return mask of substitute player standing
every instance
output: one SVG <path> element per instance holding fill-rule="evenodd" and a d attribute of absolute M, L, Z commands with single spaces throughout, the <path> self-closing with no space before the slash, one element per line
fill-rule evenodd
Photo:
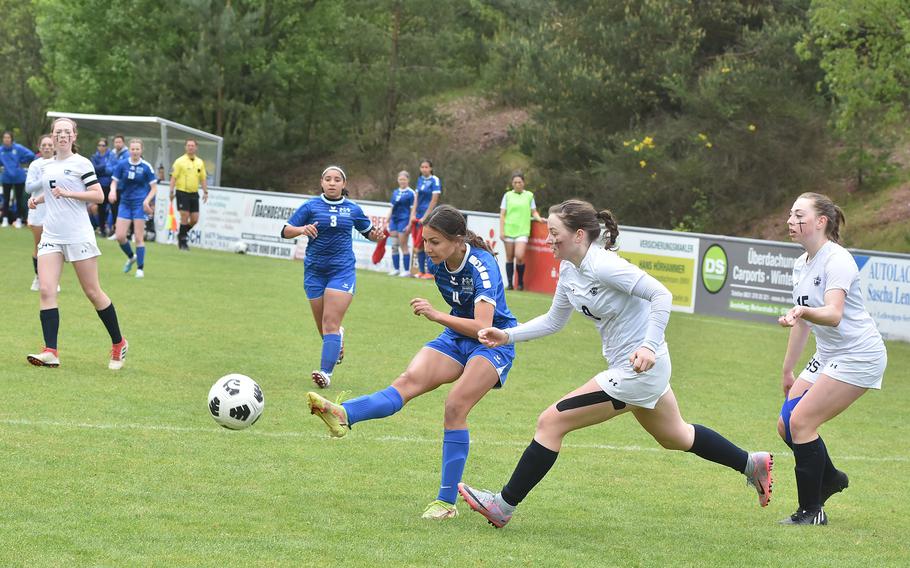
<path fill-rule="evenodd" d="M 467 229 L 465 219 L 461 212 L 444 204 L 427 215 L 423 236 L 427 252 L 434 263 L 436 285 L 444 300 L 452 308 L 448 314 L 435 310 L 428 300 L 421 298 L 411 299 L 413 313 L 445 326 L 443 332 L 423 347 L 411 361 L 406 370 L 386 389 L 339 404 L 333 404 L 315 392 L 308 393 L 308 402 L 312 413 L 318 415 L 327 425 L 333 437 L 343 437 L 356 422 L 387 417 L 399 411 L 405 403 L 444 384 L 455 383 L 449 392 L 445 403 L 441 482 L 437 498 L 429 504 L 423 514 L 423 519 L 440 520 L 456 517 L 457 486 L 461 479 L 468 455 L 470 439 L 466 421 L 469 412 L 490 389 L 500 387 L 505 383 L 514 358 L 514 346 L 485 347 L 476 339 L 478 330 L 494 325 L 503 329 L 517 324 L 507 305 L 498 265 L 483 239 Z"/>
<path fill-rule="evenodd" d="M 142 159 L 143 145 L 141 139 L 132 139 L 129 144 L 130 157 L 117 163 L 113 171 L 110 193 L 113 200 L 119 199 L 120 204 L 115 227 L 116 238 L 127 259 L 123 271 L 128 274 L 134 264 L 137 265 L 136 278 L 143 278 L 146 248 L 144 242 L 147 215 L 153 214 L 152 202 L 157 192 L 157 179 L 153 168 L 150 163 Z M 127 237 L 127 231 L 132 223 L 136 245 L 135 257 Z"/>
<path fill-rule="evenodd" d="M 583 201 L 569 200 L 550 208 L 548 242 L 556 258 L 562 260 L 557 287 L 549 313 L 506 331 L 493 326 L 479 331 L 480 341 L 491 347 L 542 337 L 557 332 L 568 322 L 573 309 L 585 315 L 601 332 L 604 357 L 609 368 L 546 409 L 540 416 L 534 438 L 520 459 L 508 483 L 496 494 L 460 484 L 459 491 L 471 508 L 485 516 L 494 526 L 501 527 L 508 523 L 516 507 L 554 465 L 564 437 L 571 431 L 601 423 L 630 411 L 644 429 L 665 448 L 691 452 L 704 459 L 724 465 L 744 474 L 757 491 L 760 505 L 765 507 L 770 501 L 772 456 L 767 452 L 748 453 L 705 426 L 688 424 L 681 417 L 675 396 L 670 386 L 671 364 L 664 333 L 670 314 L 672 295 L 660 282 L 617 255 L 612 248 L 618 235 L 617 221 L 609 211 L 596 212 L 592 205 Z M 606 247 L 600 245 L 601 223 L 606 227 L 603 233 Z"/>
<path fill-rule="evenodd" d="M 795 306 L 779 319 L 780 326 L 791 327 L 783 368 L 782 386 L 787 399 L 783 406 L 778 424 L 779 434 L 793 450 L 799 503 L 797 511 L 780 523 L 794 525 L 826 525 L 828 520 L 823 506 L 829 497 L 848 486 L 848 476 L 834 467 L 817 428 L 841 413 L 870 389 L 880 389 L 887 364 L 887 352 L 882 338 L 864 304 L 857 266 L 851 254 L 839 244 L 841 227 L 845 220 L 842 210 L 825 195 L 804 192 L 794 203 L 787 222 L 791 238 L 807 250 L 794 264 L 793 277 Z M 806 345 L 810 331 L 816 336 L 816 352 L 798 378 L 794 378 L 794 368 Z"/>
<path fill-rule="evenodd" d="M 200 186 L 203 192 L 202 199 L 203 204 L 207 202 L 208 194 L 205 164 L 196 154 L 197 150 L 197 142 L 193 139 L 188 139 L 185 144 L 186 153 L 173 162 L 170 182 L 170 199 L 173 200 L 176 195 L 177 207 L 180 214 L 180 227 L 178 237 L 178 249 L 183 250 L 189 250 L 188 243 L 188 232 L 198 223 L 199 215 L 199 192 Z"/>
<path fill-rule="evenodd" d="M 416 199 L 412 208 L 411 219 L 412 236 L 415 250 L 418 260 L 418 278 L 432 279 L 432 260 L 428 264 L 422 237 L 422 226 L 427 216 L 437 204 L 442 191 L 440 179 L 433 173 L 433 165 L 429 159 L 424 159 L 419 166 L 421 174 L 418 178 L 416 192 Z"/>
<path fill-rule="evenodd" d="M 323 340 L 320 368 L 312 372 L 312 380 L 321 388 L 329 387 L 334 367 L 343 359 L 343 333 L 342 320 L 353 299 L 356 278 L 352 228 L 374 242 L 385 236 L 381 227 L 375 227 L 359 206 L 345 197 L 346 174 L 339 166 L 328 166 L 321 175 L 322 196 L 308 200 L 299 207 L 283 227 L 280 236 L 286 240 L 305 235 L 309 240 L 305 251 L 304 268 L 304 288 L 319 332 Z"/>
<path fill-rule="evenodd" d="M 53 124 L 52 133 L 56 154 L 42 169 L 43 194 L 29 199 L 29 206 L 33 211 L 42 203 L 47 204 L 42 237 L 38 250 L 38 272 L 40 287 L 40 318 L 46 348 L 40 353 L 27 356 L 28 361 L 36 366 L 59 367 L 57 338 L 60 319 L 57 301 L 57 290 L 64 261 L 72 263 L 81 287 L 97 311 L 111 338 L 112 344 L 109 368 L 115 370 L 122 368 L 129 343 L 122 337 L 115 309 L 110 299 L 101 288 L 98 280 L 97 259 L 100 254 L 85 203 L 101 203 L 103 192 L 90 161 L 76 152 L 77 129 L 75 121 L 67 118 L 57 118 Z"/>
<path fill-rule="evenodd" d="M 389 231 L 388 242 L 392 249 L 393 270 L 388 273 L 392 276 L 410 277 L 411 257 L 408 242 L 410 227 L 410 215 L 416 196 L 415 191 L 409 187 L 409 173 L 403 170 L 399 172 L 397 180 L 400 186 L 393 191 L 390 201 L 391 207 L 386 223 Z"/>

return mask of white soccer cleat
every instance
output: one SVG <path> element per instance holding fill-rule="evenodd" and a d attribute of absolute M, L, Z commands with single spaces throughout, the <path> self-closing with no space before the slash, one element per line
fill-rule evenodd
<path fill-rule="evenodd" d="M 35 276 L 31 285 L 31 291 L 39 291 L 40 289 L 40 285 L 38 277 L 39 276 Z"/>
<path fill-rule="evenodd" d="M 13 224 L 14 228 L 20 229 L 23 225 L 20 219 L 16 219 Z"/>
<path fill-rule="evenodd" d="M 386 274 L 390 276 L 395 276 L 399 274 L 399 271 L 395 269 L 393 269 Z"/>
<path fill-rule="evenodd" d="M 128 341 L 124 339 L 118 344 L 112 345 L 111 356 L 109 363 L 109 370 L 118 370 L 122 368 L 128 351 Z"/>
<path fill-rule="evenodd" d="M 136 278 L 144 278 L 144 270 L 142 269 L 137 269 L 136 274 Z"/>
<path fill-rule="evenodd" d="M 331 375 L 324 372 L 320 370 L 314 370 L 311 375 L 313 381 L 318 387 L 323 389 L 329 387 L 331 383 Z"/>
<path fill-rule="evenodd" d="M 412 276 L 410 272 L 408 271 L 403 270 L 399 272 L 399 277 L 404 278 L 409 278 Z"/>
<path fill-rule="evenodd" d="M 2 223 L 0 223 L 0 227 L 7 228 L 5 227 L 9 227 L 9 222 L 7 218 L 5 216 L 2 220 Z"/>
<path fill-rule="evenodd" d="M 59 358 L 53 350 L 45 349 L 40 353 L 27 355 L 27 359 L 31 365 L 55 368 L 60 366 Z"/>

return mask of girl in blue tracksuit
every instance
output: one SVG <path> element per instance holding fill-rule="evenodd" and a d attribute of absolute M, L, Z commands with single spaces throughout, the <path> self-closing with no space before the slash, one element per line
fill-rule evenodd
<path fill-rule="evenodd" d="M 104 200 L 101 204 L 91 206 L 93 215 L 97 215 L 98 221 L 98 230 L 103 235 L 107 234 L 107 220 L 108 210 L 110 206 L 109 199 L 111 182 L 111 178 L 116 160 L 113 152 L 108 150 L 108 142 L 106 138 L 100 138 L 97 143 L 97 150 L 90 158 L 103 191 L 104 195 Z"/>
<path fill-rule="evenodd" d="M 5 131 L 2 135 L 2 145 L 0 145 L 0 164 L 3 168 L 3 172 L 0 178 L 2 184 L 4 201 L 2 214 L 3 218 L 2 225 L 7 226 L 13 223 L 18 229 L 22 226 L 27 218 L 27 208 L 24 194 L 27 171 L 23 166 L 31 163 L 35 158 L 35 154 L 27 148 L 15 142 L 11 131 Z M 11 199 L 14 195 L 17 209 L 15 216 L 11 210 Z"/>

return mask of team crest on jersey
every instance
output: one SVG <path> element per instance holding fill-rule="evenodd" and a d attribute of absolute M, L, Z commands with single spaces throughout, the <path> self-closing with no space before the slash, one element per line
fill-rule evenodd
<path fill-rule="evenodd" d="M 590 291 L 590 293 L 592 296 L 596 296 L 597 295 L 599 291 L 598 287 L 592 287 Z"/>
<path fill-rule="evenodd" d="M 473 287 L 473 279 L 474 278 L 465 276 L 466 277 L 462 277 L 461 282 L 462 287 Z"/>
<path fill-rule="evenodd" d="M 821 280 L 820 276 L 816 276 L 813 281 L 813 283 L 815 286 L 819 286 L 821 282 Z"/>
<path fill-rule="evenodd" d="M 65 176 L 66 175 L 70 175 L 72 173 L 71 170 L 66 169 L 65 168 L 63 172 Z"/>

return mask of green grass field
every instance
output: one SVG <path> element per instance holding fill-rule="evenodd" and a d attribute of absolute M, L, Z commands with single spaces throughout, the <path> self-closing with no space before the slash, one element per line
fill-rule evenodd
<path fill-rule="evenodd" d="M 62 279 L 60 345 L 62 366 L 55 370 L 28 366 L 24 355 L 42 347 L 37 293 L 31 291 L 30 234 L 26 230 L 0 229 L 0 279 L 3 299 L 0 435 L 0 566 L 293 566 L 316 565 L 373 566 L 910 566 L 907 483 L 910 344 L 891 343 L 883 391 L 869 394 L 822 430 L 835 463 L 850 474 L 851 487 L 828 503 L 831 526 L 786 528 L 776 524 L 796 508 L 793 460 L 774 430 L 780 402 L 779 371 L 787 335 L 783 328 L 674 313 L 667 333 L 675 370 L 673 384 L 686 420 L 711 426 L 746 448 L 775 451 L 776 481 L 772 505 L 763 510 L 739 474 L 689 455 L 660 449 L 629 416 L 570 435 L 555 468 L 522 505 L 511 525 L 496 531 L 460 501 L 461 517 L 438 525 L 418 517 L 438 491 L 444 388 L 417 399 L 392 418 L 360 424 L 343 440 L 328 439 L 321 421 L 309 415 L 304 401 L 321 346 L 303 293 L 301 263 L 150 245 L 144 281 L 121 273 L 124 258 L 114 242 L 101 240 L 100 281 L 114 301 L 131 348 L 125 369 L 117 373 L 106 370 L 110 340 L 68 266 Z M 470 416 L 472 446 L 464 480 L 482 487 L 501 488 L 533 433 L 538 412 L 603 368 L 597 332 L 578 317 L 557 336 L 522 345 L 505 389 L 488 394 Z M 348 388 L 355 395 L 386 387 L 440 327 L 411 315 L 406 302 L 417 295 L 444 306 L 431 283 L 361 272 L 356 299 L 346 317 L 347 353 L 329 394 Z M 213 381 L 230 372 L 245 373 L 260 382 L 267 400 L 264 415 L 254 427 L 238 433 L 220 428 L 210 419 L 205 398 Z M 522 321 L 547 310 L 549 297 L 530 293 L 509 293 L 510 306 Z"/>

